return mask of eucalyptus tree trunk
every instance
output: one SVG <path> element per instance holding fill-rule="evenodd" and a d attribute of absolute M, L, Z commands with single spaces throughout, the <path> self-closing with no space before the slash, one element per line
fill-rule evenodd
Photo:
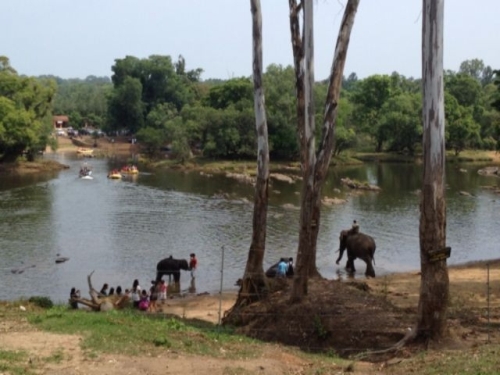
<path fill-rule="evenodd" d="M 257 179 L 255 189 L 253 219 L 253 233 L 245 271 L 237 301 L 227 316 L 230 320 L 231 312 L 236 312 L 238 308 L 262 298 L 267 290 L 267 283 L 263 268 L 263 260 L 265 249 L 268 202 L 269 158 L 267 120 L 266 120 L 264 91 L 262 85 L 263 68 L 262 57 L 262 22 L 260 0 L 251 0 L 253 39 L 253 72 L 254 94 L 254 104 L 256 124 L 258 154 L 257 165 Z"/>
<path fill-rule="evenodd" d="M 322 187 L 326 178 L 334 144 L 335 125 L 338 109 L 337 109 L 348 46 L 356 12 L 360 0 L 348 0 L 345 10 L 337 40 L 329 81 L 329 85 L 325 107 L 320 145 L 317 154 L 315 150 L 315 127 L 313 91 L 314 85 L 314 77 L 313 10 L 312 0 L 303 0 L 299 6 L 294 0 L 289 0 L 290 10 L 290 19 L 295 66 L 297 94 L 297 112 L 299 116 L 299 127 L 303 123 L 303 130 L 298 130 L 301 149 L 301 162 L 303 178 L 299 232 L 299 239 L 296 268 L 291 298 L 292 302 L 299 302 L 307 292 L 307 284 L 309 277 L 319 275 L 316 266 L 316 256 L 317 240 L 320 223 L 321 193 Z M 298 12 L 303 9 L 303 38 L 298 37 Z"/>
<path fill-rule="evenodd" d="M 445 125 L 443 81 L 443 34 L 444 0 L 423 0 L 422 54 L 423 108 L 423 184 L 420 207 L 420 238 L 421 282 L 416 337 L 422 339 L 438 339 L 446 333 L 446 316 L 449 293 L 449 281 L 446 260 L 446 256 L 438 256 L 444 253 L 446 241 L 445 169 L 445 148 L 444 129 Z"/>

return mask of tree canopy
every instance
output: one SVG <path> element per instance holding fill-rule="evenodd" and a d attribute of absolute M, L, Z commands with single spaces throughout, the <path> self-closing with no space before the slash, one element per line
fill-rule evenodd
<path fill-rule="evenodd" d="M 36 79 L 31 77 L 19 76 L 11 66 L 8 59 L 2 56 L 0 60 L 0 161 L 12 161 L 25 152 L 32 158 L 39 151 L 45 149 L 49 141 L 52 130 L 52 103 L 56 88 L 56 84 L 54 80 Z"/>
<path fill-rule="evenodd" d="M 192 151 L 201 152 L 206 157 L 239 159 L 256 157 L 252 83 L 250 77 L 239 77 L 226 80 L 201 80 L 203 68 L 187 69 L 187 61 L 180 55 L 175 62 L 170 56 L 154 55 L 143 59 L 132 56 L 116 59 L 112 68 L 113 74 L 110 78 L 89 76 L 84 79 L 65 79 L 55 76 L 25 77 L 18 75 L 7 57 L 0 57 L 2 115 L 0 119 L 1 153 L 5 159 L 13 149 L 25 151 L 39 147 L 50 140 L 50 114 L 69 116 L 70 125 L 77 129 L 87 126 L 101 128 L 110 134 L 116 132 L 134 134 L 151 157 L 159 156 L 162 146 L 170 145 L 176 155 L 186 159 Z M 334 155 L 350 150 L 402 152 L 412 153 L 420 151 L 422 129 L 420 110 L 421 80 L 394 72 L 389 75 L 374 75 L 360 79 L 354 71 L 343 78 L 334 151 Z M 479 59 L 464 61 L 457 72 L 450 70 L 445 73 L 446 148 L 458 153 L 467 148 L 493 150 L 500 141 L 500 80 L 494 70 Z M 270 153 L 271 159 L 297 160 L 299 156 L 296 103 L 293 66 L 270 64 L 262 75 L 265 89 Z M 327 81 L 315 82 L 313 93 L 317 116 L 322 116 Z M 316 130 L 320 132 L 321 124 L 317 123 Z"/>

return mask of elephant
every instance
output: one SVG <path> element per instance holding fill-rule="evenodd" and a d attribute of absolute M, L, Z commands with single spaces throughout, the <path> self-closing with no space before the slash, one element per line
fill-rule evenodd
<path fill-rule="evenodd" d="M 175 283 L 178 284 L 180 279 L 180 270 L 190 270 L 190 268 L 187 259 L 176 259 L 171 256 L 158 262 L 157 267 L 157 274 L 156 281 L 160 281 L 164 275 L 173 275 Z"/>
<path fill-rule="evenodd" d="M 370 236 L 360 232 L 356 233 L 351 230 L 342 230 L 340 234 L 339 256 L 335 263 L 338 265 L 343 255 L 344 250 L 347 249 L 347 257 L 348 257 L 345 269 L 349 272 L 355 273 L 354 261 L 356 258 L 360 258 L 365 262 L 367 266 L 365 274 L 366 276 L 375 277 L 375 272 L 372 263 L 375 264 L 374 253 L 376 249 L 376 245 L 374 239 Z"/>
<path fill-rule="evenodd" d="M 283 259 L 287 264 L 288 262 L 288 268 L 286 273 L 286 277 L 293 277 L 294 275 L 293 260 L 293 258 L 289 257 L 291 258 L 281 258 L 280 261 L 271 266 L 265 273 L 265 274 L 268 278 L 272 278 L 276 277 L 278 269 L 278 265 Z"/>

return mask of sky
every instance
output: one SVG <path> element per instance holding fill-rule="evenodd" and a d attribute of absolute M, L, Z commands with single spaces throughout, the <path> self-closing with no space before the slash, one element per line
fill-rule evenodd
<path fill-rule="evenodd" d="M 114 61 L 128 55 L 144 58 L 154 54 L 171 56 L 175 62 L 180 54 L 186 60 L 186 70 L 203 68 L 202 79 L 226 79 L 252 75 L 252 50 L 250 0 L 0 0 L 0 54 L 8 57 L 12 66 L 21 74 L 32 76 L 51 74 L 64 78 L 84 78 L 90 75 L 111 77 Z M 361 0 L 353 28 L 344 74 L 356 73 L 360 79 L 373 74 L 390 74 L 395 71 L 408 77 L 421 77 L 421 18 L 422 0 Z M 494 69 L 500 69 L 500 0 L 445 0 L 444 50 L 444 68 L 457 71 L 462 61 L 477 58 Z M 288 0 L 261 0 L 263 23 L 263 62 L 265 67 L 271 64 L 292 65 L 293 59 L 290 38 Z M 315 79 L 327 79 L 331 67 L 334 48 L 346 0 L 314 0 Z"/>

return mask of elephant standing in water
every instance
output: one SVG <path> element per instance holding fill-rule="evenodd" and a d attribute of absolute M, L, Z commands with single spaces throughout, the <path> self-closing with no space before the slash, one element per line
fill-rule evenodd
<path fill-rule="evenodd" d="M 180 270 L 190 270 L 190 268 L 187 259 L 175 259 L 171 256 L 158 262 L 157 267 L 157 274 L 156 281 L 160 281 L 164 275 L 173 275 L 175 283 L 178 284 L 180 279 Z"/>
<path fill-rule="evenodd" d="M 356 258 L 360 258 L 365 262 L 367 266 L 365 274 L 366 276 L 375 277 L 375 272 L 372 263 L 375 264 L 374 257 L 376 246 L 374 239 L 368 235 L 350 230 L 343 230 L 340 234 L 340 242 L 339 251 L 340 253 L 336 263 L 338 265 L 343 255 L 344 250 L 347 249 L 347 257 L 348 257 L 345 269 L 349 272 L 355 273 L 354 261 Z"/>

